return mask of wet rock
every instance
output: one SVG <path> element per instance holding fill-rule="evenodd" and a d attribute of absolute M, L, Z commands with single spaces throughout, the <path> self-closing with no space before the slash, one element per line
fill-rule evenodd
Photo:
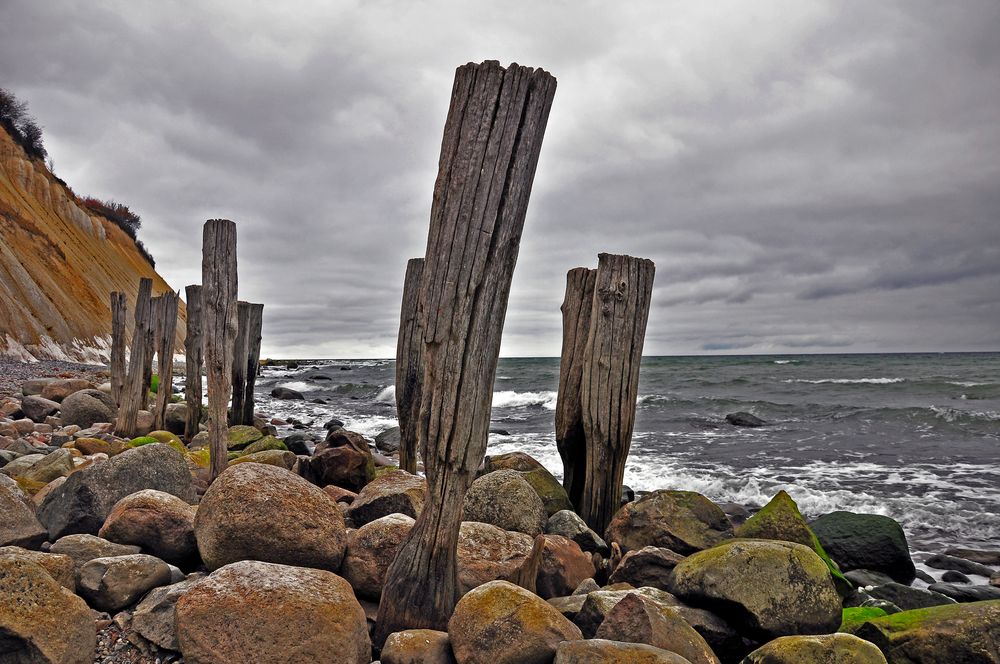
<path fill-rule="evenodd" d="M 117 415 L 117 408 L 113 399 L 108 395 L 96 389 L 86 389 L 72 393 L 61 402 L 60 419 L 64 425 L 75 425 L 85 428 L 89 427 L 98 422 L 114 422 Z"/>
<path fill-rule="evenodd" d="M 399 470 L 393 470 L 382 474 L 363 487 L 351 504 L 349 515 L 354 524 L 360 526 L 390 514 L 404 514 L 415 519 L 420 513 L 424 505 L 426 482 L 424 478 Z"/>
<path fill-rule="evenodd" d="M 946 555 L 962 558 L 979 564 L 1000 567 L 1000 549 L 994 550 L 987 550 L 963 548 L 952 548 L 945 551 Z"/>
<path fill-rule="evenodd" d="M 197 558 L 198 553 L 194 530 L 195 508 L 174 495 L 150 489 L 140 491 L 125 497 L 116 503 L 99 532 L 99 536 L 115 543 L 141 546 L 144 551 L 166 561 L 177 564 L 186 564 Z"/>
<path fill-rule="evenodd" d="M 407 538 L 414 523 L 414 519 L 404 514 L 391 514 L 372 521 L 351 532 L 348 538 L 348 544 L 341 568 L 341 574 L 351 585 L 357 595 L 375 601 L 380 598 L 387 571 L 394 559 L 399 548 Z"/>
<path fill-rule="evenodd" d="M 401 437 L 400 428 L 395 426 L 378 434 L 375 438 L 375 444 L 378 449 L 385 453 L 394 453 L 399 450 Z"/>
<path fill-rule="evenodd" d="M 959 572 L 952 570 L 948 570 L 943 573 L 941 580 L 947 583 L 952 583 L 971 584 L 971 579 L 967 576 Z"/>
<path fill-rule="evenodd" d="M 641 643 L 671 651 L 684 657 L 693 664 L 719 664 L 719 660 L 703 637 L 688 624 L 676 609 L 669 607 L 636 593 L 630 593 L 620 600 L 608 614 L 597 630 L 595 638 L 622 642 Z"/>
<path fill-rule="evenodd" d="M 587 526 L 583 519 L 571 510 L 561 510 L 549 517 L 545 530 L 547 534 L 559 535 L 572 540 L 578 544 L 584 552 L 599 553 L 605 556 L 610 553 L 610 549 L 602 538 Z"/>
<path fill-rule="evenodd" d="M 54 415 L 60 411 L 60 405 L 58 402 L 35 395 L 23 397 L 21 404 L 21 409 L 25 417 L 29 418 L 34 422 L 44 422 L 47 417 Z"/>
<path fill-rule="evenodd" d="M 688 491 L 661 490 L 652 492 L 638 500 L 625 506 L 616 514 L 608 528 L 605 539 L 609 542 L 618 542 L 623 552 L 648 546 L 664 547 L 683 555 L 709 548 L 733 536 L 733 529 L 728 519 L 719 507 L 700 494 Z"/>
<path fill-rule="evenodd" d="M 578 544 L 566 538 L 556 535 L 545 535 L 541 562 L 536 580 L 536 593 L 544 599 L 569 595 L 583 580 L 593 577 L 596 572 L 591 555 L 582 551 Z"/>
<path fill-rule="evenodd" d="M 271 389 L 271 397 L 283 400 L 304 400 L 305 398 L 301 392 L 283 386 L 279 386 Z"/>
<path fill-rule="evenodd" d="M 868 514 L 859 514 L 843 511 L 838 511 L 820 517 L 810 524 L 824 549 L 844 572 L 856 569 L 866 569 L 885 573 L 900 583 L 909 584 L 915 577 L 915 570 L 903 530 L 896 521 L 887 516 Z"/>
<path fill-rule="evenodd" d="M 992 600 L 1000 600 L 1000 588 L 995 587 L 988 585 L 969 585 L 950 583 L 936 583 L 929 586 L 928 590 L 942 594 L 958 602 L 974 602 Z"/>
<path fill-rule="evenodd" d="M 287 448 L 295 454 L 300 455 L 308 456 L 312 453 L 308 444 L 310 442 L 314 442 L 310 435 L 299 432 L 293 432 L 283 439 L 283 441 Z"/>
<path fill-rule="evenodd" d="M 859 587 L 878 586 L 894 582 L 892 578 L 886 574 L 870 570 L 859 569 L 848 571 L 844 575 L 847 579 Z"/>
<path fill-rule="evenodd" d="M 167 563 L 157 558 L 144 554 L 134 554 L 125 556 L 93 559 L 84 564 L 80 571 L 78 586 L 81 593 L 93 607 L 103 611 L 114 612 L 131 604 L 153 588 L 169 584 L 171 580 L 171 573 Z"/>
<path fill-rule="evenodd" d="M 675 653 L 644 644 L 618 642 L 601 639 L 578 641 L 567 641 L 560 644 L 557 649 L 554 664 L 691 664 L 688 660 Z"/>
<path fill-rule="evenodd" d="M 742 411 L 728 414 L 725 418 L 727 422 L 733 426 L 755 428 L 765 426 L 766 422 L 758 417 L 748 412 Z"/>
<path fill-rule="evenodd" d="M 936 554 L 931 556 L 923 562 L 928 566 L 937 569 L 948 570 L 952 570 L 964 573 L 984 576 L 988 578 L 994 571 L 991 567 L 959 557 L 952 556 L 945 554 Z"/>
<path fill-rule="evenodd" d="M 886 658 L 878 648 L 871 643 L 849 634 L 831 634 L 812 636 L 788 636 L 775 639 L 748 655 L 740 664 L 886 664 Z"/>
<path fill-rule="evenodd" d="M 607 581 L 612 584 L 621 583 L 627 583 L 635 587 L 647 586 L 667 590 L 669 578 L 677 564 L 686 558 L 666 548 L 648 546 L 626 553 Z"/>
<path fill-rule="evenodd" d="M 489 523 L 505 530 L 522 532 L 532 536 L 540 534 L 544 531 L 548 518 L 543 502 L 531 486 L 516 470 L 499 470 L 482 476 L 474 481 L 466 495 L 463 510 L 463 520 Z"/>

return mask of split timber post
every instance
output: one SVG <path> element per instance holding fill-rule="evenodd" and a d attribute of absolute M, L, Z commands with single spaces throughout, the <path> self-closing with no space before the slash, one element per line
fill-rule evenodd
<path fill-rule="evenodd" d="M 561 308 L 563 323 L 563 335 L 559 383 L 555 419 L 555 426 L 557 447 L 563 462 L 564 478 L 563 483 L 572 504 L 576 507 L 582 503 L 582 495 L 586 470 L 586 442 L 584 436 L 580 390 L 583 373 L 583 362 L 590 329 L 597 270 L 580 267 L 570 270 L 567 274 L 565 297 Z"/>
<path fill-rule="evenodd" d="M 210 455 L 210 475 L 212 481 L 227 468 L 227 405 L 231 395 L 233 348 L 237 330 L 237 286 L 236 225 L 230 220 L 214 219 L 205 222 L 203 236 L 202 286 L 202 317 L 204 341 L 204 354 L 208 391 L 208 424 Z"/>
<path fill-rule="evenodd" d="M 185 343 L 185 364 L 186 368 L 185 389 L 185 400 L 187 407 L 187 416 L 185 426 L 185 438 L 190 441 L 199 431 L 203 393 L 202 386 L 203 345 L 202 340 L 202 304 L 201 285 L 190 285 L 185 288 L 187 317 Z"/>
<path fill-rule="evenodd" d="M 596 276 L 590 330 L 584 354 L 580 398 L 584 436 L 586 440 L 586 469 L 580 504 L 575 505 L 579 514 L 593 530 L 603 534 L 620 505 L 623 476 L 632 436 L 636 407 L 640 364 L 649 309 L 655 268 L 650 260 L 621 255 L 600 254 Z"/>
<path fill-rule="evenodd" d="M 126 378 L 125 338 L 127 311 L 127 301 L 124 293 L 116 291 L 111 293 L 112 333 L 112 341 L 110 359 L 111 387 L 112 398 L 117 406 L 121 406 L 123 390 Z"/>
<path fill-rule="evenodd" d="M 251 303 L 240 301 L 237 304 L 237 332 L 234 342 L 232 368 L 232 403 L 229 418 L 229 425 L 247 424 L 243 419 L 245 391 L 246 387 L 248 346 L 248 333 Z"/>
<path fill-rule="evenodd" d="M 165 429 L 166 411 L 172 395 L 173 360 L 177 318 L 178 314 L 178 295 L 172 292 L 168 292 L 161 296 L 157 309 L 156 338 L 156 350 L 158 361 L 158 369 L 159 381 L 154 410 L 154 428 L 158 430 Z"/>
<path fill-rule="evenodd" d="M 152 369 L 153 361 L 156 349 L 156 340 L 157 328 L 159 320 L 159 308 L 162 301 L 161 296 L 151 297 L 149 313 L 150 321 L 150 327 L 148 333 L 148 341 L 146 345 L 146 353 L 143 364 L 143 382 L 146 395 L 150 392 L 152 384 Z"/>
<path fill-rule="evenodd" d="M 504 319 L 528 201 L 556 83 L 555 78 L 543 70 L 513 65 L 505 69 L 493 60 L 477 65 L 471 63 L 457 68 L 433 196 L 419 307 L 423 318 L 424 370 L 418 437 L 423 443 L 427 486 L 425 506 L 387 572 L 373 640 L 379 648 L 389 634 L 407 628 L 445 629 L 458 597 L 456 550 L 464 497 L 485 454 L 490 418 L 490 405 Z"/>
<path fill-rule="evenodd" d="M 138 411 L 146 406 L 147 396 L 144 383 L 145 371 L 144 362 L 147 357 L 146 345 L 152 342 L 151 298 L 152 280 L 144 277 L 140 281 L 134 312 L 134 325 L 127 378 L 123 391 L 121 403 L 115 425 L 116 434 L 130 438 L 135 435 L 137 422 Z"/>
<path fill-rule="evenodd" d="M 246 368 L 245 389 L 243 399 L 242 424 L 253 425 L 255 406 L 254 391 L 256 379 L 260 369 L 260 350 L 262 338 L 262 322 L 263 304 L 249 304 L 249 320 L 247 338 Z"/>
<path fill-rule="evenodd" d="M 417 437 L 417 428 L 421 398 L 421 382 L 423 378 L 422 342 L 422 329 L 418 308 L 420 286 L 424 263 L 424 258 L 415 258 L 408 261 L 406 268 L 401 308 L 399 333 L 397 338 L 395 395 L 400 432 L 399 463 L 402 470 L 413 474 L 417 473 L 417 458 L 420 449 Z"/>

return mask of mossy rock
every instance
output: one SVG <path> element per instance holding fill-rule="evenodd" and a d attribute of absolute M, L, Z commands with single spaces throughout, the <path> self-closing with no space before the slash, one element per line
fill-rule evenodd
<path fill-rule="evenodd" d="M 159 386 L 159 377 L 157 374 L 153 374 L 151 378 L 150 389 L 149 388 L 150 393 L 155 394 L 158 392 Z"/>
<path fill-rule="evenodd" d="M 210 442 L 208 431 L 201 431 L 191 438 L 189 447 L 192 449 L 203 448 L 207 448 Z"/>
<path fill-rule="evenodd" d="M 210 453 L 209 448 L 205 447 L 188 451 L 186 457 L 196 466 L 200 468 L 210 468 Z"/>
<path fill-rule="evenodd" d="M 886 664 L 886 658 L 876 645 L 850 634 L 836 633 L 835 634 L 784 636 L 771 641 L 749 654 L 740 664 Z"/>
<path fill-rule="evenodd" d="M 175 434 L 164 430 L 151 431 L 147 436 L 155 439 L 160 442 L 168 445 L 174 442 L 181 444 L 183 446 L 181 439 Z"/>
<path fill-rule="evenodd" d="M 393 471 L 398 471 L 400 467 L 393 465 L 383 466 L 374 467 L 373 476 L 373 480 Z"/>
<path fill-rule="evenodd" d="M 546 509 L 547 515 L 551 516 L 557 512 L 565 509 L 573 510 L 573 506 L 564 487 L 544 466 L 528 471 L 521 471 L 521 475 L 540 497 Z"/>
<path fill-rule="evenodd" d="M 782 489 L 771 501 L 744 523 L 734 530 L 737 538 L 762 539 L 793 542 L 811 547 L 820 557 L 829 569 L 839 594 L 843 597 L 854 591 L 855 586 L 840 571 L 838 567 L 830 558 L 800 512 L 795 501 Z"/>
<path fill-rule="evenodd" d="M 246 447 L 252 443 L 263 438 L 264 434 L 255 427 L 247 425 L 235 425 L 228 428 L 228 435 L 227 448 L 230 450 L 240 450 Z"/>
<path fill-rule="evenodd" d="M 153 437 L 149 436 L 142 436 L 131 439 L 127 445 L 127 447 L 133 448 L 151 444 L 159 443 L 160 441 Z"/>
<path fill-rule="evenodd" d="M 889 615 L 883 609 L 876 607 L 849 607 L 842 610 L 842 622 L 837 631 L 850 633 L 853 629 L 870 620 Z"/>
<path fill-rule="evenodd" d="M 236 451 L 231 451 L 227 453 L 227 461 L 232 461 L 239 458 L 243 456 L 242 452 Z"/>
<path fill-rule="evenodd" d="M 228 465 L 230 466 L 242 463 L 256 463 L 280 467 L 290 471 L 298 458 L 293 453 L 287 450 L 275 449 L 266 449 L 256 452 L 242 455 L 237 458 L 231 460 Z"/>
<path fill-rule="evenodd" d="M 17 476 L 12 478 L 21 489 L 25 493 L 32 496 L 37 493 L 48 484 L 47 482 L 37 481 L 25 478 L 21 476 Z"/>
<path fill-rule="evenodd" d="M 243 454 L 248 455 L 267 450 L 287 450 L 285 443 L 272 436 L 268 435 L 250 444 L 242 450 Z"/>

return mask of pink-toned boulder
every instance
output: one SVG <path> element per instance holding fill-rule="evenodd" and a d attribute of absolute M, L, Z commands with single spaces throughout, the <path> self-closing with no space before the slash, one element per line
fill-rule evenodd
<path fill-rule="evenodd" d="M 399 548 L 409 535 L 415 520 L 404 514 L 391 514 L 369 522 L 349 534 L 347 547 L 341 568 L 341 574 L 351 585 L 358 596 L 375 601 L 380 598 L 387 571 L 394 559 Z"/>
<path fill-rule="evenodd" d="M 536 592 L 543 598 L 549 598 L 570 595 L 579 584 L 596 573 L 591 554 L 584 552 L 576 542 L 558 535 L 544 535 L 544 543 L 541 563 L 536 582 Z"/>
<path fill-rule="evenodd" d="M 197 558 L 198 553 L 194 530 L 195 508 L 174 495 L 151 489 L 147 489 L 126 496 L 115 504 L 99 532 L 100 537 L 119 544 L 131 544 L 141 546 L 144 551 L 171 563 L 182 564 Z"/>

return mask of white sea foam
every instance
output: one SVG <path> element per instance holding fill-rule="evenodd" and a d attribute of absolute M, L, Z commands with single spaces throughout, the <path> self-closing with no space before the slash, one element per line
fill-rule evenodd
<path fill-rule="evenodd" d="M 969 411 L 947 407 L 939 407 L 931 404 L 930 408 L 938 418 L 950 423 L 963 419 L 979 419 L 993 421 L 1000 421 L 1000 412 L 996 411 Z"/>
<path fill-rule="evenodd" d="M 492 406 L 495 408 L 506 408 L 523 407 L 539 405 L 549 410 L 555 410 L 557 396 L 557 392 L 553 391 L 526 392 L 504 391 L 498 391 L 493 394 Z"/>
<path fill-rule="evenodd" d="M 396 394 L 395 385 L 390 385 L 379 392 L 375 399 L 376 402 L 385 403 L 395 403 Z"/>
<path fill-rule="evenodd" d="M 307 392 L 319 389 L 319 386 L 314 383 L 303 381 L 291 381 L 293 382 L 282 383 L 278 386 L 294 390 L 300 392 Z"/>
<path fill-rule="evenodd" d="M 878 378 L 869 378 L 847 379 L 840 378 L 834 379 L 787 379 L 782 382 L 788 383 L 830 384 L 892 384 L 906 382 L 906 378 L 896 378 L 880 377 Z"/>
<path fill-rule="evenodd" d="M 795 360 L 774 360 L 773 363 L 778 365 L 793 364 L 797 363 L 797 361 Z"/>
<path fill-rule="evenodd" d="M 361 434 L 368 438 L 374 439 L 375 436 L 393 427 L 398 426 L 398 422 L 397 418 L 380 416 L 373 416 L 344 417 L 344 428 Z"/>

